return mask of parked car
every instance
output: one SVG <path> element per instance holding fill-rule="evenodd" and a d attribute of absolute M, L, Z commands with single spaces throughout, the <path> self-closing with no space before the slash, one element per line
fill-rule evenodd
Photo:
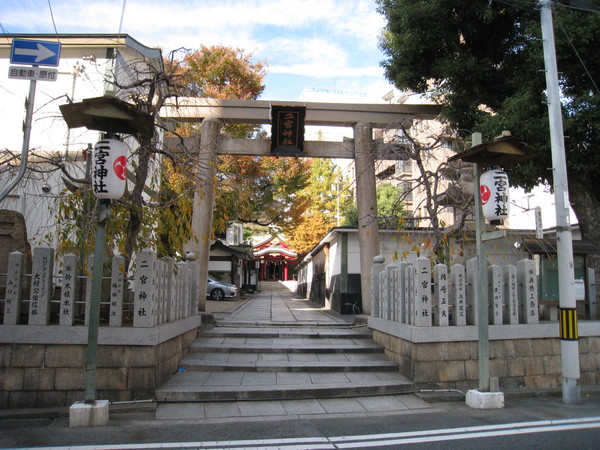
<path fill-rule="evenodd" d="M 208 277 L 207 291 L 206 295 L 212 300 L 219 301 L 229 297 L 237 297 L 237 286 L 232 284 L 216 280 L 212 277 Z"/>

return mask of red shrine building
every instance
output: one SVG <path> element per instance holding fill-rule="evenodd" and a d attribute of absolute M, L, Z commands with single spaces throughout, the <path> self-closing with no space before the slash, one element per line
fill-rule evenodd
<path fill-rule="evenodd" d="M 258 268 L 258 276 L 260 281 L 287 281 L 293 279 L 292 272 L 298 263 L 297 253 L 292 250 L 285 241 L 278 236 L 272 236 L 267 239 L 260 242 L 253 247 L 253 255 Z"/>

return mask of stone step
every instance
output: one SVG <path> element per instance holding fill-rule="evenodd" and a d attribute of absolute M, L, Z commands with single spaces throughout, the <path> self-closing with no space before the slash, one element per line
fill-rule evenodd
<path fill-rule="evenodd" d="M 222 353 L 372 353 L 384 353 L 382 346 L 370 340 L 362 339 L 336 339 L 286 338 L 234 338 L 220 337 L 218 338 L 204 338 L 195 340 L 189 347 L 190 352 L 200 352 L 205 353 L 209 352 Z"/>
<path fill-rule="evenodd" d="M 198 338 L 221 337 L 263 338 L 310 338 L 317 339 L 321 338 L 336 339 L 371 339 L 372 336 L 366 327 L 358 327 L 354 328 L 330 327 L 255 327 L 246 326 L 236 327 L 222 327 L 220 326 L 213 329 L 199 332 Z"/>
<path fill-rule="evenodd" d="M 187 371 L 237 371 L 278 372 L 301 372 L 305 371 L 318 372 L 346 371 L 351 372 L 363 371 L 367 372 L 378 371 L 397 371 L 397 365 L 382 353 L 368 354 L 319 354 L 315 353 L 301 354 L 290 353 L 270 354 L 230 353 L 190 353 L 180 362 L 179 367 Z"/>
<path fill-rule="evenodd" d="M 305 399 L 310 398 L 352 397 L 357 396 L 408 393 L 412 388 L 411 382 L 395 372 L 333 372 L 329 373 L 309 372 L 297 372 L 293 373 L 237 371 L 233 372 L 205 371 L 179 371 L 156 392 L 156 399 L 160 402 L 204 401 L 215 400 Z"/>

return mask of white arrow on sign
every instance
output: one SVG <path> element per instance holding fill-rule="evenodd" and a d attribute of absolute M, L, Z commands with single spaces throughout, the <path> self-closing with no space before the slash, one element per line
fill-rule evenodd
<path fill-rule="evenodd" d="M 52 57 L 57 54 L 40 43 L 37 43 L 37 49 L 19 48 L 14 48 L 14 53 L 17 55 L 34 56 L 36 57 L 35 62 L 37 63 Z"/>

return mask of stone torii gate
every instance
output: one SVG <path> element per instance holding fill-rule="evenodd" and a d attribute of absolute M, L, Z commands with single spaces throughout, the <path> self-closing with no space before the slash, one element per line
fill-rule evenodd
<path fill-rule="evenodd" d="M 374 165 L 375 155 L 380 159 L 398 159 L 398 154 L 380 140 L 373 141 L 373 128 L 387 129 L 394 124 L 419 119 L 435 119 L 441 109 L 435 105 L 313 103 L 305 102 L 207 99 L 203 98 L 180 98 L 175 102 L 164 106 L 161 110 L 161 118 L 202 123 L 202 134 L 185 139 L 184 144 L 187 149 L 197 149 L 199 158 L 204 163 L 196 168 L 197 176 L 206 181 L 204 186 L 195 192 L 192 226 L 198 240 L 185 249 L 196 254 L 199 267 L 199 310 L 204 311 L 206 302 L 206 290 L 214 200 L 215 178 L 218 155 L 270 156 L 316 158 L 347 158 L 355 160 L 355 171 L 359 237 L 362 305 L 364 313 L 371 314 L 371 288 L 370 275 L 374 257 L 381 253 L 377 218 L 375 171 Z M 352 127 L 354 137 L 341 142 L 305 141 L 303 153 L 291 155 L 272 154 L 270 140 L 236 139 L 220 133 L 222 123 L 264 125 L 271 123 L 271 106 L 281 106 L 301 106 L 306 108 L 305 125 Z M 182 144 L 179 139 L 169 138 L 165 140 L 166 147 L 175 147 Z"/>

